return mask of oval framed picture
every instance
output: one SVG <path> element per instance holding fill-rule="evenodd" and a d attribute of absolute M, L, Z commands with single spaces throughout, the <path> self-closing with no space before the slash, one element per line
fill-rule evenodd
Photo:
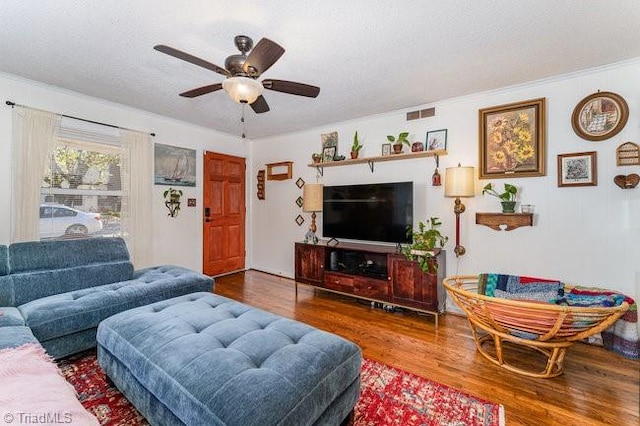
<path fill-rule="evenodd" d="M 580 101 L 573 111 L 572 120 L 572 126 L 577 135 L 584 139 L 592 141 L 599 141 L 607 139 L 619 133 L 625 127 L 628 117 L 628 106 L 625 100 L 620 96 L 611 92 L 597 92 L 586 97 Z"/>

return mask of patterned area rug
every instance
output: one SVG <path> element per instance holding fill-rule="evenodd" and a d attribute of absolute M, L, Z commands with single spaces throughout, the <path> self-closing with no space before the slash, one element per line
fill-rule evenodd
<path fill-rule="evenodd" d="M 101 425 L 118 426 L 135 426 L 148 425 L 148 423 L 122 394 L 118 389 L 108 383 L 105 374 L 98 364 L 95 350 L 89 350 L 58 361 L 58 365 L 67 381 L 73 385 L 83 406 L 97 418 Z"/>
<path fill-rule="evenodd" d="M 468 394 L 378 362 L 365 359 L 361 370 L 361 396 L 356 406 L 354 426 L 412 426 L 416 425 L 480 426 L 504 426 L 504 411 L 502 406 L 472 396 Z M 75 387 L 80 401 L 87 410 L 94 414 L 102 425 L 119 426 L 132 426 L 149 425 L 146 421 L 117 389 L 107 383 L 105 375 L 97 363 L 95 351 L 88 351 L 60 361 L 58 364 L 67 380 Z"/>
<path fill-rule="evenodd" d="M 355 426 L 428 426 L 443 425 L 455 426 L 490 425 L 504 425 L 504 407 L 471 395 L 381 363 L 365 359 L 361 371 L 361 395 L 355 409 Z"/>

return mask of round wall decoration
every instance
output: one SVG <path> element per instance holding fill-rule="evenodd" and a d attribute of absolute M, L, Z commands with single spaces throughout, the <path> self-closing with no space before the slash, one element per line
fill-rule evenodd
<path fill-rule="evenodd" d="M 594 141 L 599 141 L 607 139 L 619 133 L 624 127 L 628 118 L 628 107 L 626 101 L 620 96 L 611 92 L 597 92 L 586 97 L 580 101 L 573 111 L 572 120 L 572 126 L 577 135 L 584 139 Z"/>

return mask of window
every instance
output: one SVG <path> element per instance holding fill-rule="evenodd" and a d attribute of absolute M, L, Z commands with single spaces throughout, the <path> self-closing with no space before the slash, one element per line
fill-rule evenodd
<path fill-rule="evenodd" d="M 149 134 L 68 117 L 22 106 L 14 106 L 13 116 L 11 187 L 11 242 L 77 237 L 120 236 L 125 239 L 132 259 L 139 269 L 152 265 L 151 226 L 150 220 L 152 201 L 152 146 Z"/>
<path fill-rule="evenodd" d="M 115 137 L 88 131 L 62 127 L 55 141 L 54 152 L 50 157 L 46 167 L 41 187 L 40 206 L 40 239 L 47 239 L 110 236 L 124 235 L 121 224 L 124 187 L 121 171 L 125 158 L 123 149 Z"/>

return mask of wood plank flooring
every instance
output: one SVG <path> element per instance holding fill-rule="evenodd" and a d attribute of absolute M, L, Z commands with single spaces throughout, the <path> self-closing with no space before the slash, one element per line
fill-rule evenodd
<path fill-rule="evenodd" d="M 372 308 L 369 303 L 299 285 L 296 298 L 294 281 L 256 271 L 248 271 L 216 278 L 216 293 L 283 316 L 301 321 L 349 339 L 361 347 L 364 357 L 385 363 L 505 406 L 507 425 L 640 425 L 640 361 L 630 360 L 599 347 L 578 343 L 567 350 L 564 375 L 553 379 L 531 379 L 511 373 L 491 363 L 478 353 L 465 318 L 451 314 L 441 316 L 439 328 L 435 330 L 433 317 L 408 311 L 391 313 Z M 539 365 L 542 358 L 514 347 L 511 353 L 523 362 Z"/>

